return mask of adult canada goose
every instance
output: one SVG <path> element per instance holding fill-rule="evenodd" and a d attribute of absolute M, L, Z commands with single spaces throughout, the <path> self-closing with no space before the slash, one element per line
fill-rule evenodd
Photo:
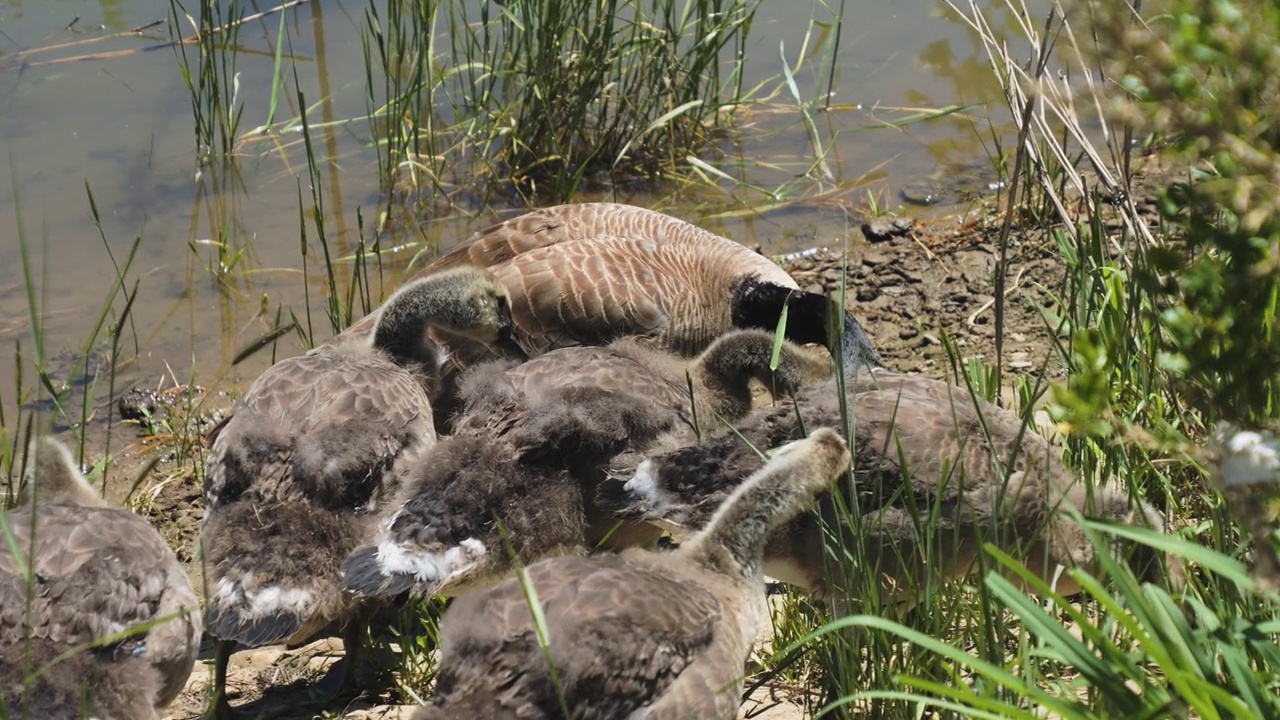
<path fill-rule="evenodd" d="M 385 499 L 393 493 L 398 480 L 436 441 L 427 389 L 437 378 L 441 357 L 424 332 L 428 324 L 439 324 L 483 342 L 498 341 L 510 332 L 506 291 L 481 268 L 461 268 L 432 275 L 404 286 L 383 306 L 372 336 L 347 338 L 275 364 L 260 376 L 237 403 L 230 421 L 215 434 L 208 463 L 201 540 L 208 585 L 205 628 L 217 639 L 214 714 L 228 713 L 223 694 L 227 664 L 235 642 L 248 648 L 276 642 L 299 643 L 331 623 L 344 624 L 345 661 L 322 691 L 350 690 L 359 638 L 372 607 L 342 591 L 341 563 L 367 536 Z"/>
<path fill-rule="evenodd" d="M 761 331 L 735 331 L 719 339 L 692 363 L 634 341 L 622 340 L 607 347 L 562 348 L 518 366 L 480 365 L 462 383 L 464 410 L 454 435 L 442 440 L 405 481 L 399 501 L 389 513 L 373 543 L 354 552 L 346 563 L 345 586 L 359 595 L 392 596 L 411 589 L 423 594 L 453 594 L 496 581 L 509 570 L 508 541 L 522 563 L 603 543 L 611 549 L 656 541 L 660 531 L 649 525 L 614 528 L 618 521 L 599 512 L 590 501 L 603 477 L 602 467 L 617 453 L 642 451 L 661 434 L 672 434 L 692 441 L 695 421 L 707 427 L 745 415 L 753 405 L 748 383 L 754 377 L 788 393 L 831 374 L 830 359 L 784 342 L 775 376 L 769 377 L 774 335 Z"/>
<path fill-rule="evenodd" d="M 509 578 L 492 589 L 460 597 L 443 617 L 440 669 L 430 705 L 415 712 L 414 720 L 461 717 L 594 720 L 608 718 L 697 718 L 710 720 L 735 718 L 740 704 L 743 665 L 768 614 L 761 570 L 762 548 L 769 529 L 807 509 L 849 465 L 849 451 L 837 433 L 825 428 L 779 449 L 768 463 L 727 497 L 705 528 L 672 553 L 631 549 L 619 554 L 556 557 L 528 566 L 523 578 Z M 548 648 L 544 654 L 529 604 L 531 596 L 540 605 Z M 522 580 L 534 591 L 526 596 Z"/>
<path fill-rule="evenodd" d="M 200 640 L 199 601 L 177 558 L 156 531 L 142 518 L 122 508 L 111 507 L 84 479 L 63 443 L 45 437 L 36 447 L 19 507 L 6 514 L 15 543 L 0 541 L 0 715 L 16 718 L 61 718 L 94 717 L 117 720 L 153 718 L 179 694 L 193 668 Z"/>
<path fill-rule="evenodd" d="M 1091 498 L 1084 484 L 1069 473 L 1048 441 L 1028 430 L 1014 413 L 969 396 L 965 391 L 941 381 L 878 370 L 847 381 L 847 405 L 855 435 L 852 480 L 856 506 L 844 483 L 846 500 L 862 514 L 855 541 L 865 550 L 868 567 L 875 567 L 885 600 L 912 605 L 925 585 L 922 557 L 928 556 L 942 577 L 957 577 L 970 571 L 984 541 L 991 541 L 1020 559 L 1044 580 L 1053 582 L 1057 567 L 1097 569 L 1094 547 L 1061 507 L 1070 504 L 1085 514 L 1148 523 L 1162 530 L 1164 522 L 1145 502 L 1131 509 L 1127 495 L 1105 487 L 1092 488 Z M 841 427 L 838 392 L 831 382 L 801 390 L 794 405 L 757 411 L 736 425 L 737 431 L 705 434 L 700 442 L 649 457 L 629 476 L 621 469 L 601 486 L 600 506 L 622 517 L 662 523 L 677 534 L 693 532 L 707 522 L 721 501 L 761 464 L 755 448 L 773 448 L 801 435 L 803 427 Z M 766 574 L 841 602 L 838 587 L 861 587 L 826 567 L 822 524 L 811 514 L 793 520 L 772 535 L 765 549 Z M 831 501 L 822 504 L 827 527 L 843 527 Z M 1059 592 L 1070 594 L 1078 590 L 1066 574 L 1056 581 Z M 933 529 L 926 539 L 916 535 L 919 528 Z"/>
<path fill-rule="evenodd" d="M 602 345 L 622 336 L 648 337 L 667 349 L 691 358 L 730 328 L 775 329 L 784 307 L 789 304 L 786 335 L 793 342 L 822 344 L 830 348 L 828 325 L 841 329 L 841 355 L 850 376 L 862 365 L 880 366 L 880 361 L 858 320 L 823 295 L 802 291 L 790 276 L 770 260 L 744 246 L 676 218 L 639 207 L 609 203 L 588 203 L 557 206 L 534 211 L 485 229 L 430 264 L 423 272 L 468 265 L 490 268 L 511 295 L 516 338 L 529 357 L 572 345 Z M 357 335 L 371 331 L 373 318 L 366 318 L 345 332 Z M 486 355 L 461 347 L 458 358 L 465 364 Z M 438 334 L 436 338 L 453 347 L 459 345 Z"/>

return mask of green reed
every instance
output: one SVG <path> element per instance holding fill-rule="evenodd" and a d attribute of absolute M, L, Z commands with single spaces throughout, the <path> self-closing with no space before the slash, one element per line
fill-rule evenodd
<path fill-rule="evenodd" d="M 196 17 L 190 14 L 180 0 L 170 0 L 170 32 L 181 39 L 184 27 L 190 27 L 195 35 L 189 40 L 176 40 L 174 47 L 183 79 L 189 92 L 194 122 L 198 177 L 201 169 L 218 157 L 229 158 L 233 156 L 244 106 L 240 96 L 240 83 L 237 68 L 237 45 L 243 12 L 240 0 L 232 0 L 225 4 L 201 0 Z"/>
<path fill-rule="evenodd" d="M 682 5 L 672 0 L 532 0 L 515 4 L 428 2 L 388 4 L 384 19 L 373 2 L 367 12 L 366 73 L 384 186 L 445 190 L 445 203 L 464 193 L 536 196 L 551 201 L 566 199 L 586 183 L 663 177 L 710 146 L 725 111 L 741 97 L 743 51 L 755 9 L 753 0 L 693 0 Z M 436 47 L 436 37 L 448 37 L 447 47 Z"/>

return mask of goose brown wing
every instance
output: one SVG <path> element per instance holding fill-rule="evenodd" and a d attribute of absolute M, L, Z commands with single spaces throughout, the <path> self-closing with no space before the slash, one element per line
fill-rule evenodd
<path fill-rule="evenodd" d="M 519 254 L 572 239 L 577 232 L 585 231 L 590 235 L 598 234 L 596 227 L 604 209 L 594 204 L 570 204 L 536 210 L 478 231 L 470 238 L 430 263 L 419 275 L 425 275 L 445 269 L 467 264 L 483 267 L 490 267 L 507 261 Z M 608 208 L 627 208 L 620 205 L 609 205 Z"/>
<path fill-rule="evenodd" d="M 505 286 L 511 297 L 512 317 L 521 345 L 532 354 L 541 354 L 555 348 L 577 345 L 602 345 L 625 335 L 662 336 L 672 321 L 668 301 L 679 293 L 691 293 L 687 282 L 659 264 L 659 247 L 652 242 L 608 237 L 573 241 L 524 253 L 493 269 L 494 276 Z"/>
<path fill-rule="evenodd" d="M 432 423 L 430 405 L 422 388 L 407 371 L 375 353 L 347 353 L 325 348 L 281 361 L 258 378 L 237 405 L 233 419 L 219 433 L 213 445 L 205 483 L 205 495 L 210 507 L 234 498 L 252 486 L 280 485 L 278 492 L 322 492 L 322 488 L 290 485 L 302 479 L 292 477 L 299 463 L 328 467 L 341 475 L 345 469 L 331 464 L 337 460 L 357 473 L 389 465 L 410 440 Z M 332 453 L 339 444 L 352 452 Z"/>
<path fill-rule="evenodd" d="M 725 262 L 723 270 L 733 277 L 752 275 L 768 282 L 790 288 L 799 287 L 787 273 L 767 258 L 735 242 L 678 218 L 636 206 L 611 203 L 582 203 L 561 205 L 533 211 L 482 230 L 435 260 L 414 276 L 413 280 L 452 267 L 468 264 L 497 269 L 528 253 L 539 251 L 558 252 L 553 246 L 560 247 L 583 240 L 608 238 L 617 241 L 646 243 L 652 246 L 679 247 L 691 254 L 713 256 Z M 376 314 L 371 314 L 343 332 L 346 336 L 368 334 L 374 327 Z"/>
<path fill-rule="evenodd" d="M 23 558 L 33 574 L 28 607 L 28 584 L 7 543 L 0 547 L 0 642 L 21 642 L 25 626 L 29 621 L 32 637 L 70 645 L 93 643 L 157 619 L 159 612 L 172 607 L 197 608 L 196 599 L 188 584 L 171 582 L 182 572 L 171 552 L 145 520 L 124 510 L 46 504 L 36 513 L 35 544 L 31 545 L 31 512 L 25 509 L 8 515 Z"/>
<path fill-rule="evenodd" d="M 422 275 L 462 264 L 492 267 L 525 252 L 562 243 L 591 237 L 606 236 L 665 244 L 704 244 L 726 240 L 698 226 L 672 216 L 637 206 L 613 203 L 577 203 L 560 205 L 533 211 L 494 225 L 480 231 L 427 266 Z"/>
<path fill-rule="evenodd" d="M 610 203 L 581 203 L 561 205 L 535 210 L 483 229 L 436 259 L 412 277 L 409 281 L 464 264 L 490 268 L 500 265 L 523 253 L 579 239 L 605 235 L 657 241 L 665 241 L 667 228 L 676 229 L 687 224 L 672 217 L 634 206 Z M 371 333 L 376 322 L 376 313 L 372 313 L 344 331 L 344 335 L 363 335 Z"/>

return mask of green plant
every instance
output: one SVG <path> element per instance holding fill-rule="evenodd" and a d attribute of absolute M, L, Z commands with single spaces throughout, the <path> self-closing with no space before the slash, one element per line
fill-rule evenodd
<path fill-rule="evenodd" d="M 366 72 L 384 185 L 389 188 L 446 190 L 446 202 L 459 191 L 503 195 L 511 192 L 555 201 L 570 197 L 582 184 L 607 179 L 655 178 L 671 172 L 688 155 L 697 156 L 709 148 L 723 115 L 740 97 L 743 47 L 753 16 L 752 0 L 694 0 L 681 6 L 671 0 L 543 0 L 502 5 L 443 3 L 388 4 L 385 20 L 372 4 L 366 16 L 371 38 L 365 45 Z M 436 49 L 435 40 L 443 30 L 452 40 L 449 49 Z M 727 71 L 721 68 L 722 52 L 731 49 L 734 57 Z"/>
<path fill-rule="evenodd" d="M 1018 130 L 997 265 L 997 338 L 1004 295 L 1005 248 L 1038 237 L 1064 261 L 1064 277 L 1045 313 L 1046 329 L 1059 340 L 1050 358 L 1069 370 L 1066 383 L 1053 389 L 1050 411 L 1067 438 L 1068 463 L 1092 483 L 1115 482 L 1165 509 L 1171 529 L 1184 528 L 1183 537 L 1081 520 L 1100 550 L 1115 536 L 1148 545 L 1168 557 L 1166 581 L 1145 583 L 1107 555 L 1098 578 L 1070 571 L 1085 590 L 1076 600 L 1057 596 L 1015 561 L 988 546 L 988 573 L 959 605 L 930 608 L 905 622 L 874 607 L 795 640 L 788 650 L 831 646 L 841 634 L 855 628 L 863 641 L 858 651 L 839 650 L 819 663 L 824 674 L 860 672 L 856 688 L 825 708 L 834 715 L 871 710 L 894 718 L 934 711 L 977 717 L 1183 717 L 1268 717 L 1276 715 L 1277 596 L 1259 590 L 1242 565 L 1251 533 L 1227 513 L 1222 497 L 1203 486 L 1204 458 L 1196 443 L 1214 417 L 1249 418 L 1262 423 L 1274 407 L 1274 352 L 1270 347 L 1276 295 L 1271 289 L 1270 240 L 1256 241 L 1270 214 L 1259 210 L 1249 227 L 1227 201 L 1250 197 L 1259 179 L 1241 181 L 1229 199 L 1217 182 L 1181 184 L 1165 195 L 1164 228 L 1185 241 L 1160 243 L 1130 194 L 1134 128 L 1114 125 L 1104 83 L 1092 76 L 1095 47 L 1082 47 L 1069 21 L 1051 7 L 1047 23 L 1036 24 L 1020 1 L 1006 3 L 1028 43 L 1031 59 L 1013 58 L 1009 39 L 995 32 L 976 2 L 958 12 L 983 42 Z M 1179 106 L 1136 94 L 1123 104 L 1140 133 L 1156 131 L 1146 112 L 1176 129 L 1180 111 L 1204 120 L 1243 106 L 1240 122 L 1273 106 L 1248 101 L 1275 97 L 1263 75 L 1219 73 L 1174 52 L 1153 63 L 1134 48 L 1159 54 L 1165 50 L 1132 34 L 1149 32 L 1120 5 L 1106 4 L 1099 44 L 1116 64 L 1176 85 L 1179 73 L 1213 81 L 1196 100 L 1235 102 L 1231 110 Z M 1174 2 L 1184 28 L 1170 44 L 1219 42 L 1232 32 L 1255 39 L 1258 47 L 1235 43 L 1236 56 L 1266 65 L 1274 51 L 1263 38 L 1276 32 L 1272 11 L 1232 15 L 1221 2 L 1213 7 Z M 1000 388 L 999 368 L 971 364 L 959 375 L 977 395 Z M 1245 153 L 1243 144 L 1198 132 L 1184 139 L 1191 147 L 1214 146 L 1214 160 L 1240 167 L 1223 148 Z M 1051 58 L 1067 56 L 1069 70 L 1089 79 L 1081 102 L 1080 86 L 1050 75 Z M 1101 139 L 1086 131 L 1080 108 L 1093 108 L 1105 130 Z M 1035 601 L 1008 583 L 1011 573 L 1039 591 Z M 1024 402 L 1040 393 L 1025 383 L 1018 391 Z M 1254 81 L 1255 96 L 1235 94 L 1242 84 Z M 1201 323 L 1212 326 L 1194 339 L 1186 330 Z M 1256 133 L 1248 137 L 1265 151 L 1272 145 Z M 1235 246 L 1237 232 L 1247 232 L 1254 242 Z M 1241 255 L 1256 264 L 1237 268 Z"/>
<path fill-rule="evenodd" d="M 1120 717 L 1274 717 L 1280 710 L 1280 698 L 1274 669 L 1280 661 L 1280 650 L 1270 637 L 1280 631 L 1273 604 L 1252 594 L 1253 584 L 1240 562 L 1192 543 L 1139 529 L 1115 527 L 1083 521 L 1097 547 L 1107 547 L 1107 533 L 1118 533 L 1212 568 L 1217 588 L 1230 587 L 1232 597 L 1249 599 L 1232 608 L 1238 613 L 1224 618 L 1219 607 L 1195 602 L 1187 613 L 1166 589 L 1140 582 L 1123 566 L 1111 561 L 1106 569 L 1115 590 L 1079 570 L 1070 571 L 1084 589 L 1090 603 L 1083 608 L 1056 594 L 1010 558 L 988 547 L 1000 564 L 1037 588 L 1047 600 L 1045 606 L 1031 601 L 999 574 L 989 574 L 984 583 L 995 598 L 1007 605 L 1027 632 L 1010 662 L 987 662 L 939 639 L 884 618 L 865 615 L 841 619 L 814 632 L 817 637 L 849 626 L 880 630 L 927 649 L 946 667 L 947 682 L 903 674 L 896 678 L 905 690 L 871 689 L 850 696 L 848 703 L 876 699 L 897 700 L 971 717 L 1002 718 L 1038 718 L 1047 710 L 1055 717 L 1081 719 Z M 1071 632 L 1050 611 L 1068 617 L 1078 632 Z"/>
<path fill-rule="evenodd" d="M 192 39 L 178 39 L 174 45 L 183 79 L 190 94 L 195 127 L 198 178 L 204 166 L 211 163 L 215 157 L 231 157 L 234 153 L 238 131 L 244 107 L 240 97 L 240 83 L 236 65 L 238 36 L 243 14 L 239 0 L 232 0 L 227 5 L 200 0 L 197 19 L 187 11 L 180 0 L 170 0 L 171 33 L 177 34 L 180 25 L 179 16 L 183 17 L 195 32 Z M 197 56 L 194 60 L 188 55 L 188 44 L 195 44 Z"/>
<path fill-rule="evenodd" d="M 1280 286 L 1280 123 L 1280 52 L 1274 40 L 1280 29 L 1280 8 L 1261 0 L 1225 0 L 1208 3 L 1174 0 L 1158 15 L 1145 22 L 1122 5 L 1101 4 L 1094 9 L 1100 54 L 1112 64 L 1125 95 L 1114 98 L 1111 109 L 1139 132 L 1170 138 L 1169 152 L 1183 159 L 1191 169 L 1191 178 L 1168 189 L 1159 205 L 1162 215 L 1176 230 L 1177 241 L 1150 248 L 1139 277 L 1145 290 L 1167 306 L 1159 321 L 1164 333 L 1161 362 L 1178 377 L 1179 390 L 1208 416 L 1256 424 L 1274 417 L 1280 397 L 1280 335 L 1275 324 Z"/>

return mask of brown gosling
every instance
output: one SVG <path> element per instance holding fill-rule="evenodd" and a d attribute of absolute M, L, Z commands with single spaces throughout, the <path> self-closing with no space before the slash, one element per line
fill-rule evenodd
<path fill-rule="evenodd" d="M 346 339 L 276 363 L 253 383 L 213 439 L 204 491 L 205 511 L 200 537 L 207 580 L 206 630 L 217 639 L 213 714 L 229 714 L 224 695 L 227 664 L 235 643 L 250 648 L 272 643 L 299 644 L 332 623 L 342 624 L 346 658 L 315 691 L 326 696 L 353 691 L 355 656 L 366 624 L 376 606 L 353 597 L 342 589 L 342 561 L 374 530 L 379 509 L 394 492 L 400 478 L 436 441 L 428 390 L 437 380 L 441 356 L 424 331 L 435 323 L 486 341 L 498 340 L 510 332 L 509 306 L 504 288 L 482 269 L 461 268 L 426 277 L 403 287 L 382 307 L 373 336 Z"/>
<path fill-rule="evenodd" d="M 86 482 L 63 443 L 47 436 L 37 444 L 19 506 L 5 516 L 15 543 L 0 542 L 0 706 L 9 717 L 57 718 L 92 717 L 138 720 L 154 718 L 177 697 L 193 668 L 199 646 L 201 621 L 198 598 L 174 553 L 145 519 L 122 508 L 112 507 Z"/>
<path fill-rule="evenodd" d="M 718 337 L 735 327 L 775 330 L 784 307 L 789 305 L 786 338 L 799 344 L 820 344 L 841 353 L 847 374 L 881 363 L 862 326 L 853 316 L 821 294 L 802 291 L 790 275 L 766 257 L 745 246 L 668 215 L 635 206 L 611 203 L 580 203 L 540 209 L 487 228 L 431 263 L 424 274 L 452 266 L 488 267 L 511 294 L 516 339 L 528 358 L 562 347 L 582 345 L 601 346 L 623 336 L 640 336 L 684 357 L 694 357 Z M 442 343 L 457 350 L 457 361 L 464 367 L 492 355 L 491 351 L 440 337 Z M 345 331 L 350 335 L 368 334 L 374 322 L 368 317 Z M 838 347 L 828 336 L 828 326 L 843 327 Z"/>
<path fill-rule="evenodd" d="M 839 484 L 849 504 L 853 488 L 861 518 L 856 532 L 842 523 L 831 501 L 822 502 L 823 523 L 813 515 L 797 517 L 774 532 L 765 548 L 765 574 L 843 605 L 843 589 L 863 587 L 825 562 L 823 525 L 839 529 L 863 548 L 884 601 L 914 606 L 925 583 L 925 556 L 943 579 L 966 576 L 973 568 L 985 540 L 1016 557 L 1043 580 L 1053 583 L 1059 570 L 1078 567 L 1097 572 L 1096 549 L 1063 509 L 1069 505 L 1088 515 L 1165 528 L 1158 511 L 1141 501 L 1132 506 L 1127 494 L 1102 486 L 1091 490 L 1062 465 L 1060 454 L 1044 438 L 1025 428 L 1017 414 L 969 396 L 967 392 L 941 381 L 879 370 L 847 380 L 847 405 L 855 435 L 852 481 Z M 720 503 L 762 464 L 754 448 L 773 448 L 802 435 L 801 428 L 842 427 L 836 386 L 830 381 L 799 392 L 794 405 L 757 411 L 738 424 L 736 433 L 725 431 L 704 435 L 702 441 L 650 456 L 631 471 L 619 467 L 601 487 L 600 507 L 616 516 L 659 523 L 678 536 L 696 531 L 708 521 Z M 1080 590 L 1066 573 L 1056 580 L 1056 591 L 1069 595 Z M 1140 573 L 1148 574 L 1154 559 L 1135 548 Z M 917 536 L 917 528 L 934 528 L 928 539 Z"/>
<path fill-rule="evenodd" d="M 604 477 L 603 469 L 616 454 L 642 452 L 655 438 L 671 434 L 692 441 L 696 436 L 695 421 L 707 427 L 744 416 L 752 407 L 751 381 L 758 381 L 786 394 L 831 375 L 831 361 L 825 354 L 783 343 L 776 374 L 769 370 L 775 338 L 769 332 L 745 330 L 724 335 L 692 363 L 640 343 L 624 339 L 607 347 L 563 348 L 517 366 L 481 365 L 463 381 L 464 411 L 454 435 L 442 440 L 408 478 L 373 543 L 354 551 L 346 564 L 345 587 L 361 596 L 394 596 L 411 589 L 423 595 L 456 593 L 494 583 L 510 572 L 509 543 L 520 563 L 600 546 L 611 550 L 654 543 L 662 531 L 646 523 L 623 525 L 590 502 Z"/>
<path fill-rule="evenodd" d="M 551 558 L 527 567 L 522 578 L 510 578 L 490 590 L 461 596 L 442 618 L 440 671 L 431 704 L 415 712 L 414 720 L 506 717 L 585 720 L 620 718 L 730 720 L 738 716 L 745 661 L 768 617 L 761 567 L 762 548 L 771 528 L 806 511 L 848 467 L 850 455 L 839 434 L 825 428 L 778 449 L 769 461 L 725 499 L 704 529 L 671 553 L 630 549 L 622 553 Z M 529 597 L 535 597 L 545 621 L 545 652 L 530 609 Z M 533 590 L 527 598 L 522 581 Z"/>

